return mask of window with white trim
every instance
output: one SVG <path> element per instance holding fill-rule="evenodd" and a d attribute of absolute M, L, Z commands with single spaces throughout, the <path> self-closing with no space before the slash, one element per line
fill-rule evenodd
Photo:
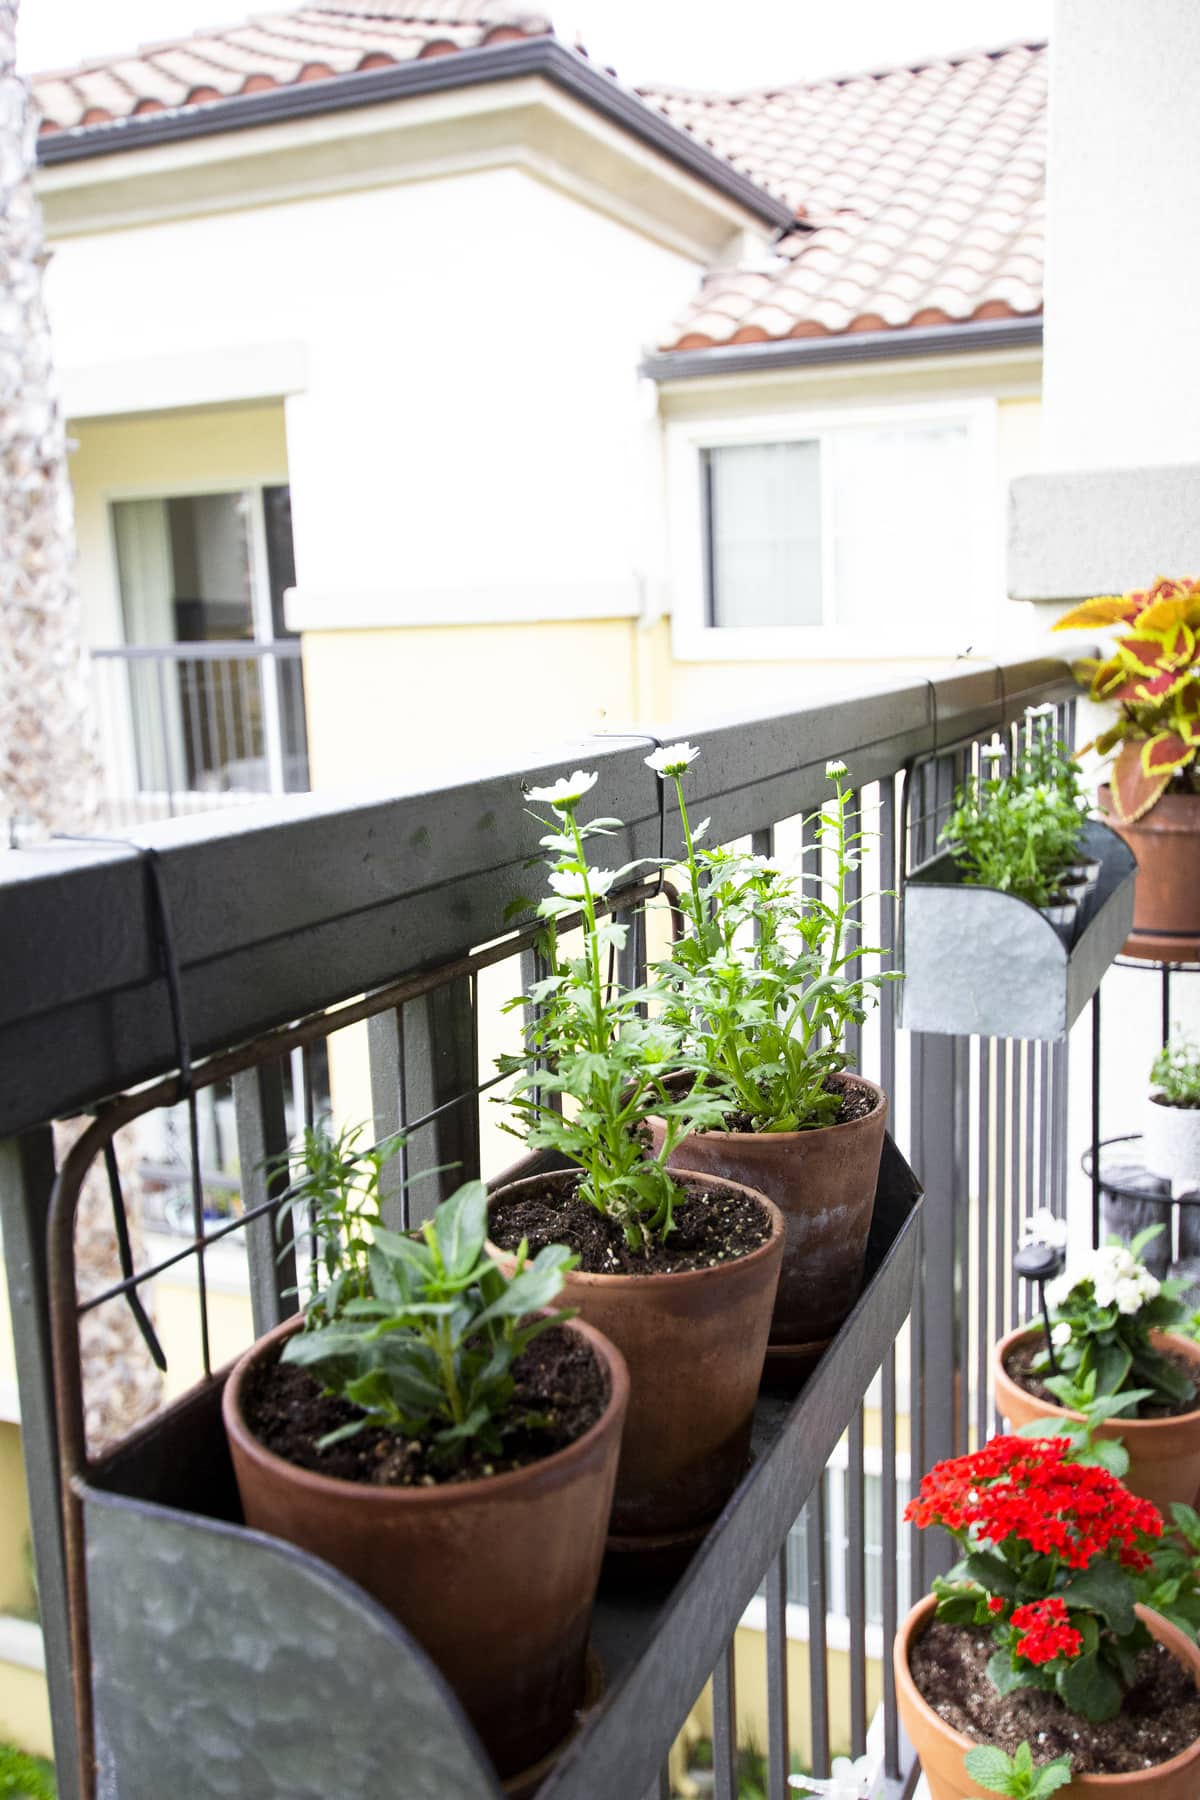
<path fill-rule="evenodd" d="M 722 629 L 835 625 L 868 630 L 879 618 L 881 601 L 917 628 L 944 619 L 969 560 L 970 502 L 966 423 L 947 419 L 931 423 L 834 428 L 809 439 L 711 446 L 703 450 L 707 624 Z"/>

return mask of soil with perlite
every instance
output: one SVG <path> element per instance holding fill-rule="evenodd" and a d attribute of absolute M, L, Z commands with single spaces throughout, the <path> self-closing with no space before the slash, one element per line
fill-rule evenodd
<path fill-rule="evenodd" d="M 840 1095 L 841 1103 L 837 1116 L 825 1122 L 825 1129 L 850 1123 L 869 1116 L 879 1103 L 875 1095 L 848 1075 L 843 1082 L 827 1078 L 824 1084 L 824 1092 Z M 734 1133 L 755 1133 L 756 1129 L 751 1114 L 744 1112 L 730 1112 L 724 1115 L 723 1131 Z"/>
<path fill-rule="evenodd" d="M 923 1698 L 945 1723 L 977 1743 L 997 1746 L 1011 1755 L 1026 1741 L 1038 1766 L 1068 1752 L 1072 1755 L 1072 1775 L 1133 1773 L 1167 1761 L 1189 1748 L 1200 1736 L 1200 1694 L 1191 1673 L 1157 1642 L 1138 1654 L 1134 1680 L 1116 1719 L 1095 1724 L 1069 1711 L 1056 1694 L 1027 1688 L 1001 1698 L 987 1675 L 987 1663 L 996 1646 L 988 1630 L 934 1621 L 909 1653 L 912 1677 Z"/>
<path fill-rule="evenodd" d="M 489 1238 L 498 1248 L 515 1252 L 524 1238 L 532 1256 L 548 1244 L 564 1244 L 579 1256 L 581 1271 L 594 1274 L 653 1274 L 678 1273 L 714 1267 L 749 1254 L 766 1242 L 771 1233 L 770 1217 L 759 1203 L 735 1188 L 690 1186 L 683 1174 L 679 1180 L 687 1198 L 674 1208 L 672 1229 L 665 1241 L 643 1250 L 629 1247 L 623 1229 L 573 1192 L 551 1182 L 510 1198 L 501 1192 L 492 1200 L 489 1212 Z"/>
<path fill-rule="evenodd" d="M 318 1440 L 362 1415 L 361 1409 L 324 1391 L 307 1371 L 278 1361 L 257 1363 L 247 1372 L 242 1392 L 242 1410 L 249 1429 L 267 1450 L 302 1469 L 349 1482 L 391 1487 L 427 1487 L 474 1481 L 529 1466 L 578 1440 L 601 1418 L 609 1399 L 609 1377 L 586 1340 L 576 1333 L 554 1326 L 532 1342 L 514 1365 L 513 1416 L 537 1420 L 505 1437 L 503 1455 L 491 1456 L 473 1447 L 453 1468 L 432 1456 L 428 1444 L 373 1427 L 322 1451 Z"/>
<path fill-rule="evenodd" d="M 1033 1363 L 1045 1348 L 1044 1332 L 1039 1331 L 1035 1337 L 1017 1343 L 1006 1355 L 1004 1361 L 1005 1371 L 1013 1382 L 1032 1397 L 1049 1405 L 1061 1408 L 1062 1404 L 1045 1385 L 1043 1379 L 1033 1372 Z M 1138 1421 L 1160 1420 L 1187 1415 L 1196 1410 L 1200 1404 L 1194 1381 L 1194 1364 L 1183 1355 L 1168 1349 L 1160 1353 L 1192 1383 L 1192 1398 L 1181 1402 L 1157 1401 L 1142 1401 L 1129 1417 Z"/>

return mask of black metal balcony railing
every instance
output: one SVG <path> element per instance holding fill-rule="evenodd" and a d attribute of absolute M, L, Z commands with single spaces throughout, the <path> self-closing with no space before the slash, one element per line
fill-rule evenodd
<path fill-rule="evenodd" d="M 102 822 L 106 829 L 223 808 L 267 795 L 306 791 L 308 785 L 303 678 L 299 640 L 272 642 L 199 642 L 92 649 L 91 653 L 94 711 L 102 765 Z"/>
<path fill-rule="evenodd" d="M 126 1119 L 151 1117 L 186 1097 L 176 1037 L 184 1021 L 197 1090 L 232 1081 L 241 1176 L 241 1216 L 203 1221 L 173 1255 L 197 1262 L 200 1322 L 205 1323 L 204 1253 L 231 1231 L 245 1236 L 256 1331 L 286 1312 L 293 1270 L 279 1263 L 264 1157 L 288 1147 L 287 1088 L 297 1056 L 309 1080 L 321 1046 L 334 1066 L 365 1026 L 374 1130 L 410 1133 L 389 1190 L 396 1220 L 409 1218 L 403 1175 L 452 1163 L 451 1186 L 486 1154 L 493 1019 L 532 961 L 529 935 L 505 927 L 505 906 L 525 889 L 539 830 L 524 809 L 520 784 L 581 764 L 599 769 L 603 810 L 627 820 L 619 860 L 660 852 L 660 784 L 642 762 L 648 745 L 635 736 L 570 745 L 536 767 L 350 807 L 286 800 L 196 826 L 153 858 L 101 844 L 21 850 L 0 863 L 0 901 L 7 919 L 0 984 L 0 1188 L 61 1795 L 229 1792 L 229 1759 L 260 1716 L 254 1794 L 500 1794 L 447 1702 L 433 1706 L 424 1662 L 386 1631 L 343 1692 L 326 1662 L 315 1692 L 293 1606 L 315 1603 L 301 1570 L 282 1581 L 222 1498 L 219 1373 L 112 1454 L 89 1459 L 83 1437 L 72 1241 L 78 1185 Z M 667 1752 L 711 1673 L 716 1800 L 735 1800 L 737 1747 L 734 1632 L 749 1607 L 765 1628 L 769 1800 L 784 1800 L 790 1747 L 802 1741 L 817 1775 L 838 1749 L 863 1753 L 871 1726 L 867 1651 L 882 1651 L 879 1795 L 911 1792 L 912 1764 L 899 1732 L 887 1653 L 900 1609 L 901 1484 L 991 1428 L 988 1344 L 1015 1322 L 1020 1300 L 1011 1259 L 1022 1215 L 1039 1205 L 1066 1206 L 1066 1045 L 927 1036 L 897 1031 L 895 985 L 887 983 L 879 1010 L 850 1048 L 891 1097 L 891 1129 L 926 1189 L 916 1216 L 899 1162 L 884 1169 L 865 1296 L 797 1401 L 763 1396 L 753 1467 L 686 1573 L 660 1592 L 602 1591 L 595 1630 L 609 1691 L 538 1793 L 546 1800 L 668 1800 Z M 844 759 L 879 850 L 863 873 L 864 892 L 894 885 L 904 820 L 909 866 L 931 853 L 955 783 L 992 730 L 1018 729 L 1026 706 L 1050 700 L 1069 714 L 1074 684 L 1064 663 L 1046 660 L 949 674 L 801 710 L 692 732 L 703 747 L 690 787 L 717 843 L 743 839 L 783 857 L 802 848 L 800 819 L 827 797 L 826 760 Z M 237 1669 L 265 1617 L 286 1657 L 290 1749 L 267 1755 L 271 1674 Z M 788 1689 L 787 1646 L 800 1575 L 807 1587 L 808 1693 Z M 50 1120 L 82 1109 L 96 1116 L 56 1176 Z M 888 951 L 897 943 L 897 905 L 886 894 L 866 907 L 864 931 Z M 155 904 L 157 882 L 171 920 L 179 1017 L 174 1018 Z M 833 1698 L 831 1604 L 850 1665 L 844 1709 Z M 914 1593 L 928 1580 L 938 1547 L 914 1536 L 906 1560 Z M 201 1582 L 181 1574 L 180 1543 L 212 1543 Z M 839 1486 L 835 1542 L 821 1467 L 832 1457 Z M 218 1617 L 173 1611 L 182 1585 L 203 1614 L 208 1582 Z M 413 1218 L 438 1200 L 437 1179 L 412 1189 Z M 159 1264 L 115 1285 L 115 1296 L 152 1285 Z M 630 931 L 625 974 L 636 975 L 646 933 Z M 332 1775 L 323 1760 L 330 1742 L 352 1760 Z M 49 1342 L 54 1289 L 58 1393 Z M 257 1605 L 255 1582 L 271 1585 L 272 1606 Z M 102 1771 L 93 1786 L 93 1727 Z M 868 1542 L 868 1495 L 879 1535 Z"/>

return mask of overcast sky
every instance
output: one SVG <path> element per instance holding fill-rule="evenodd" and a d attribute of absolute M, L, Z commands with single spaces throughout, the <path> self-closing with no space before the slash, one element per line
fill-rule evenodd
<path fill-rule="evenodd" d="M 593 57 L 613 66 L 626 83 L 660 82 L 721 89 L 797 81 L 815 76 L 918 60 L 927 55 L 1047 37 L 1053 0 L 561 0 L 514 0 L 514 10 L 550 10 L 561 34 L 570 41 L 578 30 Z M 68 67 L 83 60 L 181 36 L 206 25 L 228 25 L 253 15 L 289 10 L 296 0 L 22 0 L 18 37 L 20 63 L 28 71 Z"/>

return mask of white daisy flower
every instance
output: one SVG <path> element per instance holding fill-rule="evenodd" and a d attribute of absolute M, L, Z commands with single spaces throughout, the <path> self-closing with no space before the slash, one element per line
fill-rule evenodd
<path fill-rule="evenodd" d="M 824 1779 L 803 1775 L 789 1776 L 789 1785 L 802 1791 L 825 1796 L 827 1800 L 870 1800 L 874 1784 L 876 1771 L 875 1758 L 865 1755 L 852 1761 L 847 1757 L 835 1757 L 831 1766 L 831 1777 Z"/>
<path fill-rule="evenodd" d="M 555 871 L 550 872 L 547 879 L 550 887 L 560 898 L 581 902 L 585 897 L 585 879 L 582 871 Z M 590 869 L 587 876 L 587 883 L 594 897 L 606 895 L 615 878 L 616 870 Z"/>
<path fill-rule="evenodd" d="M 588 773 L 578 769 L 569 776 L 561 777 L 549 787 L 531 787 L 526 790 L 527 799 L 547 803 L 557 808 L 564 808 L 576 804 L 597 782 L 599 773 Z"/>
<path fill-rule="evenodd" d="M 847 764 L 841 760 L 831 760 L 826 763 L 825 772 L 827 779 L 836 779 L 848 774 Z"/>
<path fill-rule="evenodd" d="M 680 775 L 700 753 L 699 747 L 684 741 L 660 747 L 644 759 L 646 765 L 652 769 L 664 779 Z"/>
<path fill-rule="evenodd" d="M 998 743 L 994 743 L 980 748 L 981 759 L 989 761 L 1002 761 L 1007 752 L 1004 746 Z"/>

